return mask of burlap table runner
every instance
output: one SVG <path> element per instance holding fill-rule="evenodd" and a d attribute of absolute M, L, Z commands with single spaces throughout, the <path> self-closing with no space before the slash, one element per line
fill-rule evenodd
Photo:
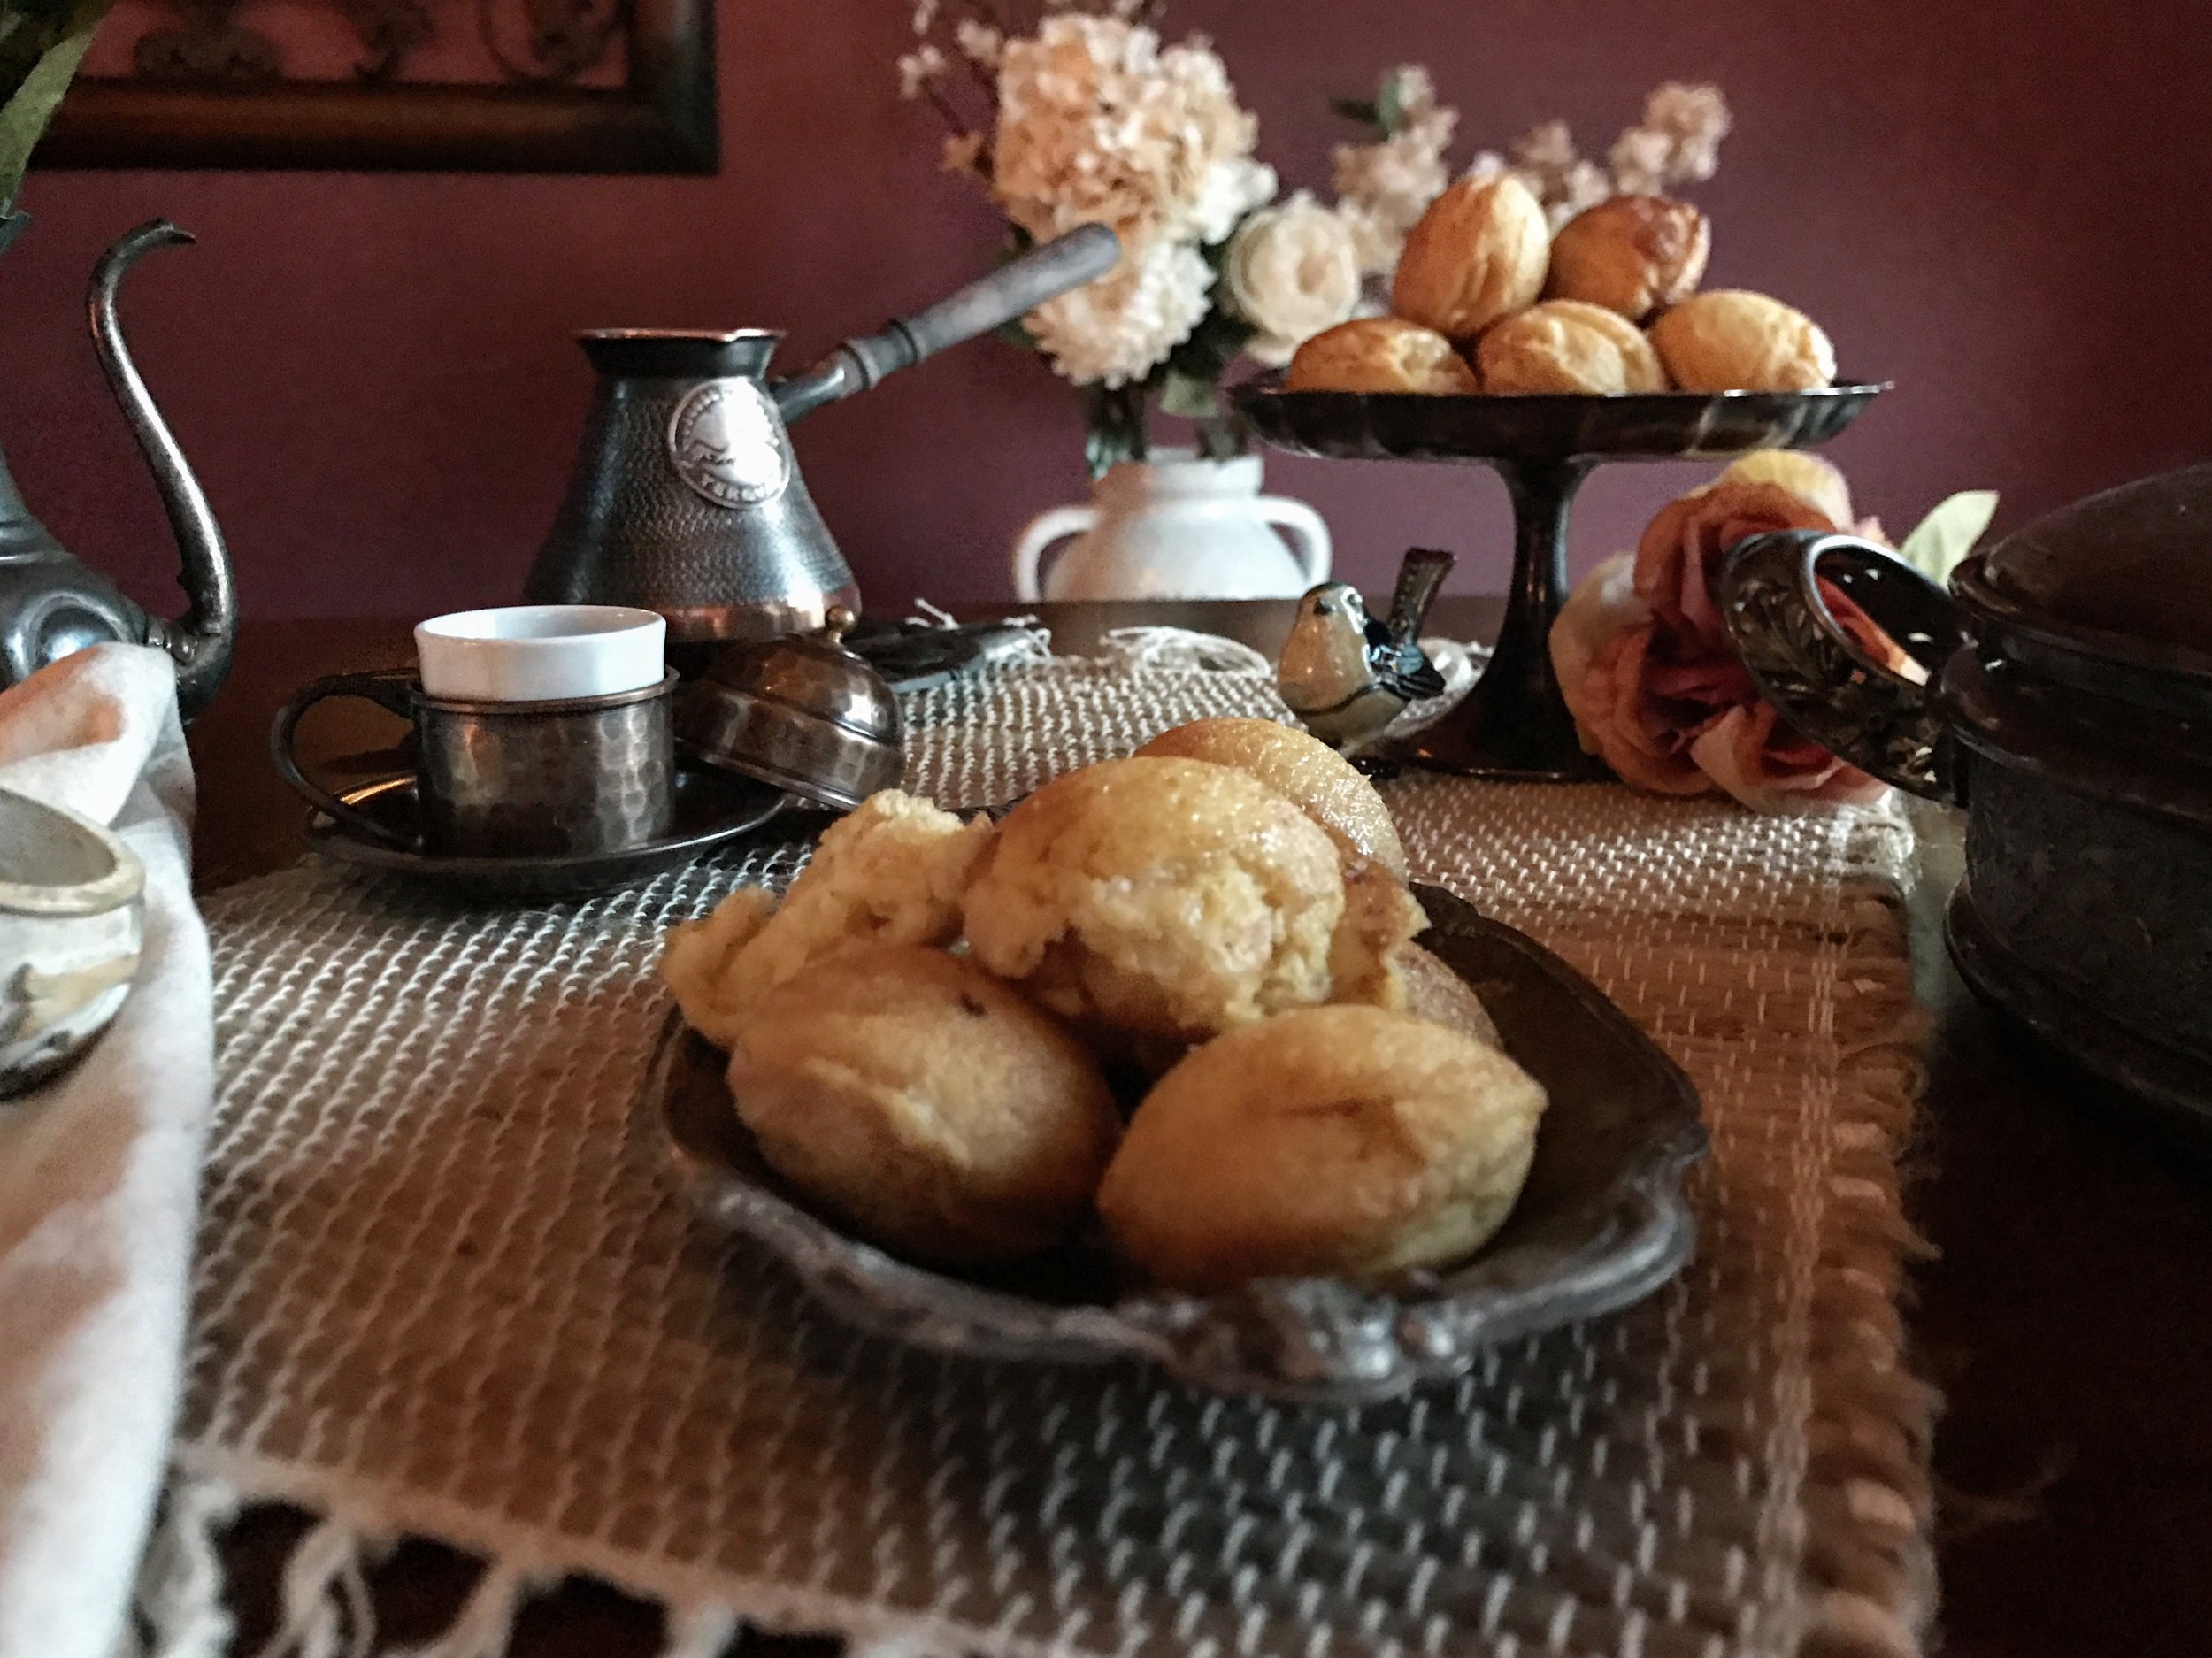
<path fill-rule="evenodd" d="M 147 1579 L 148 1621 L 173 1652 L 219 1650 L 223 1619 L 211 1536 L 242 1503 L 281 1498 L 321 1516 L 289 1562 L 278 1650 L 312 1658 L 367 1648 L 363 1562 L 403 1533 L 441 1538 L 490 1562 L 436 1658 L 493 1658 L 532 1589 L 580 1570 L 665 1605 L 671 1654 L 719 1652 L 741 1623 L 841 1632 L 863 1650 L 1029 1654 L 1564 1653 L 1676 1654 L 1913 1652 L 1929 1609 L 1924 1393 L 1900 1364 L 1897 1147 L 1910 1114 L 1912 1013 L 1898 904 L 1911 848 L 1902 817 L 1886 810 L 1786 819 L 1597 787 L 1501 787 L 1413 775 L 1388 786 L 1416 871 L 1537 935 L 1586 971 L 1688 1069 L 1703 1092 L 1714 1151 L 1694 1181 L 1701 1246 L 1680 1280 L 1631 1312 L 1502 1347 L 1463 1382 L 1363 1409 L 1292 1408 L 1193 1393 L 1134 1369 L 1056 1370 L 941 1360 L 845 1332 L 768 1261 L 696 1224 L 673 1190 L 635 1096 L 666 999 L 649 970 L 663 932 L 741 881 L 788 878 L 805 847 L 777 839 L 588 903 L 473 913 L 309 864 L 211 899 L 219 1074 L 177 1477 Z M 1281 711 L 1263 675 L 1062 660 L 942 688 L 914 702 L 911 785 L 950 803 L 990 803 L 1202 713 Z"/>

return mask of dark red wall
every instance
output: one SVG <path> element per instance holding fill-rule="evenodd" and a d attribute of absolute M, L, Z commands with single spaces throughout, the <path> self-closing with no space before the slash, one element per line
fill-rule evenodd
<path fill-rule="evenodd" d="M 905 0 L 722 0 L 725 169 L 717 180 L 43 173 L 25 194 L 37 225 L 0 265 L 0 437 L 32 502 L 71 545 L 165 603 L 170 564 L 157 504 L 101 383 L 81 324 L 81 286 L 101 245 L 135 220 L 167 213 L 203 239 L 142 268 L 127 311 L 138 349 L 230 535 L 249 614 L 418 613 L 513 597 L 567 472 L 589 379 L 568 331 L 591 325 L 786 326 L 795 361 L 986 266 L 998 232 L 964 181 L 937 173 L 931 119 L 893 96 Z M 1493 142 L 1557 113 L 1600 148 L 1663 77 L 1717 79 L 1739 115 L 1719 178 L 1698 194 L 1717 224 L 1712 282 L 1767 289 L 1809 310 L 1836 337 L 1847 371 L 1900 383 L 1835 449 L 1869 506 L 1900 530 L 1950 489 L 1988 485 L 2005 493 L 2001 525 L 2101 485 L 2206 454 L 2212 442 L 2211 23 L 2191 0 L 1924 4 L 1904 0 L 1778 0 L 1765 5 L 1439 0 L 1179 0 L 1170 26 L 1215 36 L 1287 183 L 1325 186 L 1329 93 L 1358 89 L 1392 61 L 1426 59 L 1472 142 Z M 1005 595 L 1005 543 L 1029 514 L 1083 490 L 1073 399 L 1035 360 L 986 342 L 813 419 L 798 436 L 808 479 L 875 605 Z M 1273 459 L 1270 480 L 1328 515 L 1349 575 L 1373 587 L 1410 541 L 1456 548 L 1459 589 L 1499 587 L 1505 562 L 1503 491 L 1485 474 Z M 1577 536 L 1578 565 L 1625 543 L 1657 502 L 1702 474 L 1679 468 L 1618 467 L 1589 485 Z"/>

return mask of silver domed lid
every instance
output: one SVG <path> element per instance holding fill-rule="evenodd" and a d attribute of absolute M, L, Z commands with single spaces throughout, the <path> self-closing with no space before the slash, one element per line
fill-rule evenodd
<path fill-rule="evenodd" d="M 676 737 L 680 748 L 708 764 L 761 780 L 833 810 L 849 810 L 871 794 L 898 784 L 903 769 L 902 726 L 895 695 L 879 672 L 840 642 L 855 620 L 852 611 L 833 606 L 822 630 L 733 646 L 719 654 L 705 674 L 685 690 L 676 712 Z"/>

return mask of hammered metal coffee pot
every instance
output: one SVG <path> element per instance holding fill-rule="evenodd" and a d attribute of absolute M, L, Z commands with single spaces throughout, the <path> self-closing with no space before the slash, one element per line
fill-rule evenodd
<path fill-rule="evenodd" d="M 860 391 L 943 349 L 994 330 L 1114 267 L 1120 250 L 1111 230 L 1091 225 L 1041 246 L 925 311 L 841 346 L 802 375 L 772 382 L 767 373 L 781 333 L 751 328 L 724 333 L 637 330 L 588 331 L 579 341 L 600 377 L 569 491 L 524 589 L 532 603 L 628 604 L 656 610 L 667 618 L 672 660 L 684 661 L 684 648 L 818 630 L 834 606 L 858 610 L 858 590 L 795 465 L 787 427 L 813 410 Z"/>
<path fill-rule="evenodd" d="M 151 617 L 99 574 L 69 555 L 24 503 L 0 459 L 0 687 L 16 683 L 52 662 L 92 644 L 114 641 L 155 644 L 176 662 L 178 707 L 188 722 L 211 698 L 228 670 L 236 624 L 235 597 L 223 540 L 198 484 L 131 358 L 117 314 L 117 296 L 123 276 L 142 257 L 157 248 L 189 244 L 194 238 L 165 219 L 134 228 L 109 249 L 94 272 L 88 306 L 98 359 L 152 472 L 180 550 L 187 611 L 175 620 Z M 27 216 L 0 213 L 0 250 L 26 226 Z"/>

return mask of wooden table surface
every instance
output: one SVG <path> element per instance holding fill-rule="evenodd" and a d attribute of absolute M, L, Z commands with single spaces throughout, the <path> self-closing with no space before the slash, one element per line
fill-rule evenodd
<path fill-rule="evenodd" d="M 1975 1003 L 1942 956 L 1937 917 L 1959 868 L 1959 823 L 1933 808 L 1921 815 L 1924 868 L 1912 906 L 1916 978 L 1934 1020 L 1911 1217 L 1937 1252 L 1916 1277 L 1916 1362 L 1947 1399 L 1937 1443 L 1943 1651 L 1954 1658 L 2044 1658 L 2212 1653 L 2212 1166 L 2166 1148 L 2141 1126 L 2124 1098 L 2039 1048 Z M 274 775 L 265 754 L 269 718 L 285 695 L 314 674 L 402 662 L 409 654 L 407 627 L 392 620 L 247 624 L 230 683 L 190 733 L 199 776 L 198 881 L 210 890 L 295 858 L 303 810 Z M 531 1605 L 517 1634 L 518 1655 L 650 1654 L 658 1631 L 651 1612 L 601 1586 L 575 1583 Z M 1080 652 L 1107 626 L 1168 622 L 1241 638 L 1272 654 L 1288 622 L 1283 603 L 1037 606 L 1064 649 Z M 388 1646 L 426 1639 L 457 1605 L 475 1573 L 473 1563 L 433 1544 L 409 1544 L 375 1574 Z M 229 1543 L 241 1626 L 236 1652 L 255 1652 L 268 1627 L 283 1547 L 307 1524 L 300 1515 L 272 1510 L 242 1521 Z M 333 705 L 310 720 L 303 748 L 312 757 L 357 756 L 331 776 L 388 773 L 397 723 L 365 705 Z M 1494 600 L 1444 600 L 1432 625 L 1440 632 L 1486 637 L 1500 612 Z M 746 1651 L 826 1652 L 824 1643 L 755 1640 Z"/>

